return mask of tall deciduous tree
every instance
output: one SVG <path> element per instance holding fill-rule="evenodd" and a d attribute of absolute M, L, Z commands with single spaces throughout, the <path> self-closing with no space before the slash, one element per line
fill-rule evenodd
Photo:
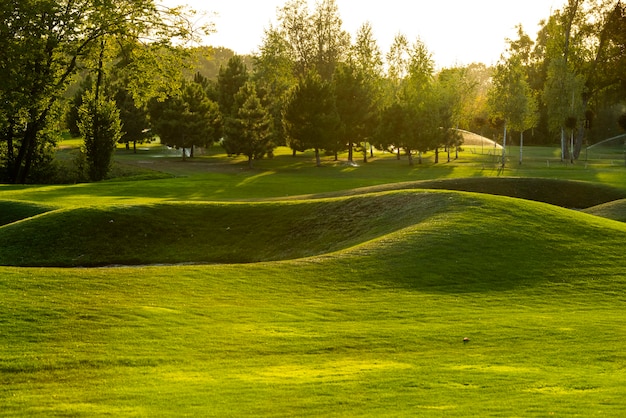
<path fill-rule="evenodd" d="M 258 93 L 264 106 L 268 109 L 273 121 L 272 142 L 277 145 L 286 145 L 287 141 L 285 136 L 282 118 L 283 109 L 289 97 L 290 91 L 297 83 L 297 79 L 293 71 L 292 61 L 289 54 L 289 45 L 277 29 L 271 27 L 265 31 L 264 39 L 259 53 L 254 59 L 255 64 L 253 78 L 258 88 Z"/>
<path fill-rule="evenodd" d="M 318 0 L 312 19 L 313 23 L 313 34 L 315 45 L 315 68 L 324 81 L 330 81 L 339 62 L 344 61 L 348 52 L 350 45 L 350 35 L 342 29 L 342 22 L 336 0 Z"/>
<path fill-rule="evenodd" d="M 563 158 L 578 158 L 588 125 L 586 121 L 596 108 L 601 106 L 608 96 L 621 88 L 625 80 L 626 60 L 624 52 L 626 45 L 626 9 L 620 0 L 569 0 L 563 10 L 558 10 L 546 21 L 542 32 L 545 45 L 543 49 L 547 79 L 544 91 L 544 100 L 548 109 L 552 130 L 556 130 L 556 120 L 560 119 L 560 129 L 562 140 Z M 570 145 L 565 139 L 566 131 L 570 131 Z"/>
<path fill-rule="evenodd" d="M 335 0 L 322 0 L 316 3 L 315 11 L 310 12 L 307 0 L 290 0 L 279 10 L 278 17 L 279 24 L 275 31 L 281 35 L 288 48 L 288 55 L 291 60 L 294 74 L 299 78 L 305 77 L 311 70 L 315 70 L 325 81 L 330 81 L 337 63 L 343 61 L 349 49 L 350 41 L 348 33 L 343 30 L 338 8 Z"/>
<path fill-rule="evenodd" d="M 507 135 L 510 128 L 520 131 L 527 129 L 529 123 L 535 123 L 534 115 L 537 107 L 534 97 L 527 81 L 520 55 L 514 55 L 507 58 L 503 58 L 496 67 L 493 79 L 493 84 L 488 97 L 488 103 L 493 119 L 499 119 L 503 121 L 503 142 L 501 166 L 506 167 L 506 149 Z"/>
<path fill-rule="evenodd" d="M 157 7 L 152 0 L 89 0 L 81 1 L 59 0 L 4 1 L 0 5 L 0 106 L 4 116 L 0 130 L 8 151 L 4 162 L 9 181 L 23 183 L 27 181 L 36 153 L 45 137 L 42 133 L 48 125 L 53 108 L 62 98 L 71 79 L 92 57 L 103 38 L 112 36 L 123 43 L 129 40 L 136 42 L 143 38 L 167 40 L 176 35 L 186 36 L 190 33 L 178 10 L 167 10 Z"/>

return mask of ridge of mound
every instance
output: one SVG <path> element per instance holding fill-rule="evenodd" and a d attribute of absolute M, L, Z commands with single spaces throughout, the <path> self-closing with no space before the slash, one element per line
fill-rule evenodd
<path fill-rule="evenodd" d="M 626 225 L 579 212 L 527 200 L 451 191 L 400 190 L 338 198 L 273 202 L 203 203 L 162 203 L 96 208 L 92 207 L 58 210 L 0 227 L 0 265 L 25 266 L 89 267 L 115 265 L 180 264 L 233 264 L 301 259 L 311 261 L 336 259 L 348 266 L 358 266 L 366 258 L 373 258 L 369 265 L 379 265 L 384 276 L 385 269 L 404 270 L 401 276 L 409 278 L 419 274 L 437 281 L 463 279 L 464 274 L 478 268 L 469 277 L 487 275 L 532 276 L 549 274 L 553 265 L 562 264 L 561 270 L 569 268 L 572 257 L 581 242 L 585 242 L 585 252 L 596 251 L 600 255 L 585 259 L 593 275 L 602 270 L 602 264 L 619 262 L 601 257 L 602 249 L 614 244 L 621 246 L 626 233 Z"/>
<path fill-rule="evenodd" d="M 513 177 L 473 177 L 469 178 L 457 178 L 430 180 L 424 180 L 386 184 L 354 189 L 346 191 L 303 196 L 294 196 L 293 199 L 314 198 L 354 195 L 394 190 L 429 189 L 471 192 L 504 196 L 546 203 L 566 208 L 584 209 L 609 202 L 626 198 L 626 192 L 614 187 L 582 181 L 539 178 Z"/>
<path fill-rule="evenodd" d="M 583 212 L 597 216 L 621 222 L 626 222 L 626 198 L 618 200 L 591 207 L 583 210 Z"/>
<path fill-rule="evenodd" d="M 0 200 L 0 226 L 5 225 L 24 219 L 54 210 L 56 208 L 32 202 L 8 200 Z"/>
<path fill-rule="evenodd" d="M 378 194 L 306 201 L 241 203 L 165 203 L 97 208 L 91 207 L 58 210 L 0 227 L 0 265 L 23 266 L 80 266 L 133 265 L 161 263 L 243 263 L 292 259 L 322 254 L 343 249 L 422 221 L 450 207 L 450 195 L 442 192 L 419 193 L 408 191 L 398 191 Z"/>

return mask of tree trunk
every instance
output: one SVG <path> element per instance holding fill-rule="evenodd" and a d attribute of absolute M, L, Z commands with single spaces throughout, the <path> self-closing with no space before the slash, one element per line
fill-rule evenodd
<path fill-rule="evenodd" d="M 39 130 L 36 122 L 29 122 L 26 127 L 14 166 L 14 173 L 12 177 L 15 179 L 15 183 L 25 184 L 29 172 L 33 154 L 35 150 L 36 138 L 37 133 Z"/>
<path fill-rule="evenodd" d="M 349 163 L 353 163 L 353 145 L 351 141 L 348 144 L 348 161 Z"/>
<path fill-rule="evenodd" d="M 9 122 L 9 125 L 6 131 L 6 135 L 5 140 L 7 144 L 7 171 L 10 177 L 14 171 L 14 148 L 13 140 L 15 123 L 12 118 Z M 12 183 L 16 180 L 13 178 L 8 178 Z"/>
<path fill-rule="evenodd" d="M 571 164 L 574 164 L 574 130 L 573 128 L 570 134 L 570 160 Z"/>
<path fill-rule="evenodd" d="M 367 146 L 367 145 L 365 142 L 363 145 L 363 161 L 364 163 L 368 163 Z"/>
<path fill-rule="evenodd" d="M 136 154 L 137 152 L 137 141 L 135 141 L 137 140 L 133 141 L 133 153 Z"/>
<path fill-rule="evenodd" d="M 411 149 L 407 149 L 407 154 L 410 167 L 411 166 L 415 165 L 414 164 L 412 153 Z"/>
<path fill-rule="evenodd" d="M 418 153 L 418 164 L 420 164 L 420 166 L 423 162 L 422 157 L 422 153 L 420 150 Z"/>
<path fill-rule="evenodd" d="M 506 163 L 506 150 L 507 130 L 507 123 L 505 120 L 504 126 L 503 139 L 502 158 L 501 167 L 504 168 Z"/>
<path fill-rule="evenodd" d="M 435 159 L 434 163 L 436 164 L 439 163 L 439 147 L 436 147 L 435 150 Z"/>
<path fill-rule="evenodd" d="M 250 156 L 248 156 L 248 168 L 251 169 L 253 168 L 253 158 L 250 154 Z"/>
<path fill-rule="evenodd" d="M 397 160 L 400 161 L 401 159 L 401 151 L 399 147 L 397 150 Z"/>
<path fill-rule="evenodd" d="M 565 147 L 566 149 L 565 140 L 565 134 L 563 126 L 561 129 L 561 162 L 563 162 L 565 160 L 566 156 Z"/>
<path fill-rule="evenodd" d="M 316 165 L 317 167 L 321 167 L 321 163 L 320 152 L 319 148 L 315 148 Z"/>
<path fill-rule="evenodd" d="M 519 161 L 519 165 L 521 165 L 523 160 L 523 149 L 524 135 L 523 131 L 521 132 L 520 133 L 520 144 Z"/>

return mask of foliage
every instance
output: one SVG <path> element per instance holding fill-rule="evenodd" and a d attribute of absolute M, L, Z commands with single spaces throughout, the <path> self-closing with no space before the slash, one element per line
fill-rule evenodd
<path fill-rule="evenodd" d="M 336 143 L 336 135 L 339 119 L 336 109 L 335 100 L 331 84 L 324 81 L 316 72 L 310 72 L 305 78 L 301 80 L 293 92 L 284 114 L 284 121 L 291 148 L 295 151 L 303 151 L 307 149 L 314 149 L 316 154 L 316 165 L 320 167 L 320 150 L 332 150 Z"/>
<path fill-rule="evenodd" d="M 254 61 L 254 72 L 253 77 L 263 104 L 271 115 L 273 123 L 272 142 L 278 145 L 286 145 L 287 141 L 283 124 L 282 113 L 292 89 L 297 83 L 297 79 L 293 71 L 293 64 L 289 52 L 290 47 L 280 32 L 273 28 L 268 28 L 265 33 L 264 39 L 259 52 Z"/>
<path fill-rule="evenodd" d="M 160 137 L 161 143 L 182 150 L 182 159 L 186 159 L 186 149 L 190 149 L 192 154 L 194 147 L 206 147 L 211 145 L 221 137 L 222 121 L 218 104 L 208 98 L 205 91 L 200 84 L 193 82 L 185 82 L 182 91 L 178 96 L 171 96 L 162 102 L 154 99 L 150 106 L 150 113 L 153 127 L 156 134 Z"/>
<path fill-rule="evenodd" d="M 349 152 L 348 160 L 352 162 L 353 144 L 363 143 L 364 155 L 364 161 L 367 162 L 367 149 L 365 145 L 372 135 L 376 125 L 376 106 L 372 83 L 368 83 L 366 73 L 349 64 L 339 64 L 336 69 L 333 82 L 336 107 L 340 123 L 337 138 L 337 145 L 333 151 L 338 152 L 344 150 L 347 144 Z"/>
<path fill-rule="evenodd" d="M 218 102 L 222 114 L 226 117 L 231 116 L 236 114 L 238 109 L 235 105 L 235 96 L 248 80 L 249 78 L 248 70 L 243 60 L 239 55 L 234 55 L 228 62 L 226 67 L 221 67 L 219 72 L 217 84 Z"/>
<path fill-rule="evenodd" d="M 274 33 L 282 37 L 284 45 L 288 47 L 286 52 L 291 61 L 294 75 L 300 78 L 304 77 L 311 71 L 316 71 L 326 82 L 331 80 L 336 64 L 343 61 L 349 49 L 349 36 L 342 28 L 342 21 L 339 15 L 338 7 L 335 0 L 323 0 L 316 3 L 315 11 L 310 13 L 307 0 L 288 0 L 278 13 L 279 28 L 274 29 Z"/>
<path fill-rule="evenodd" d="M 7 118 L 2 124 L 2 141 L 8 149 L 7 169 L 10 181 L 20 183 L 26 182 L 41 141 L 40 133 L 47 128 L 51 111 L 61 100 L 73 76 L 83 67 L 88 67 L 93 61 L 96 48 L 105 37 L 115 37 L 120 45 L 133 44 L 148 36 L 154 41 L 165 40 L 176 36 L 189 37 L 193 31 L 178 9 L 160 9 L 150 0 L 98 1 L 61 1 L 43 0 L 33 1 L 3 2 L 0 8 L 0 49 L 3 55 L 0 68 L 0 80 L 4 81 L 0 88 L 2 112 Z M 151 45 L 163 45 L 160 41 Z"/>
<path fill-rule="evenodd" d="M 153 136 L 150 131 L 149 125 L 148 112 L 147 108 L 138 106 L 129 91 L 122 87 L 118 87 L 115 97 L 115 101 L 120 113 L 120 118 L 122 125 L 122 135 L 119 141 L 125 144 L 128 149 L 130 143 L 133 143 L 133 149 L 136 153 L 136 144 L 145 142 L 150 140 Z"/>
<path fill-rule="evenodd" d="M 248 157 L 248 164 L 251 169 L 254 160 L 263 158 L 266 154 L 271 153 L 274 146 L 271 141 L 272 137 L 272 121 L 268 112 L 262 105 L 253 82 L 248 80 L 235 96 L 234 103 L 235 114 L 226 118 L 224 130 L 225 135 L 222 144 L 228 154 L 242 154 Z"/>
<path fill-rule="evenodd" d="M 525 65 L 528 65 L 532 43 L 519 25 L 518 30 L 519 39 L 515 41 L 509 40 L 508 56 L 503 55 L 494 72 L 492 87 L 488 94 L 488 105 L 490 109 L 492 120 L 498 119 L 503 121 L 504 132 L 503 136 L 502 167 L 506 164 L 506 143 L 508 131 L 512 129 L 521 133 L 537 125 L 537 103 L 528 81 L 528 77 Z"/>
<path fill-rule="evenodd" d="M 83 103 L 79 109 L 79 126 L 81 134 L 85 139 L 84 147 L 89 177 L 93 181 L 99 181 L 105 179 L 111 167 L 112 157 L 116 143 L 122 138 L 121 123 L 119 116 L 119 111 L 114 100 L 109 99 L 102 95 L 98 96 L 93 89 L 86 92 L 83 99 Z"/>

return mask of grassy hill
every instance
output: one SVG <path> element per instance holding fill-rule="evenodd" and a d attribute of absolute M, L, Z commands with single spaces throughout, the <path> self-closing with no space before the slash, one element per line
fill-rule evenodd
<path fill-rule="evenodd" d="M 626 223 L 533 200 L 529 190 L 552 199 L 542 186 L 575 187 L 589 204 L 619 195 L 621 188 L 608 189 L 596 170 L 571 183 L 494 181 L 418 179 L 398 175 L 395 182 L 378 183 L 371 174 L 346 174 L 341 167 L 318 170 L 319 182 L 309 183 L 315 172 L 290 168 L 288 177 L 275 165 L 268 171 L 203 174 L 151 181 L 68 186 L 1 187 L 0 208 L 6 214 L 0 232 L 0 354 L 0 416 L 543 416 L 547 415 L 618 416 L 626 414 L 626 362 L 621 341 L 626 321 L 626 258 L 622 257 Z M 503 189 L 520 190 L 518 197 L 498 196 Z M 105 266 L 114 264 L 137 264 L 125 267 L 72 268 L 68 266 Z M 454 190 L 428 190 L 422 181 Z M 493 185 L 490 193 L 476 193 L 478 186 Z M 612 185 L 619 184 L 620 173 L 614 171 Z M 279 198 L 286 191 L 299 197 Z M 382 176 L 388 181 L 395 167 Z"/>

